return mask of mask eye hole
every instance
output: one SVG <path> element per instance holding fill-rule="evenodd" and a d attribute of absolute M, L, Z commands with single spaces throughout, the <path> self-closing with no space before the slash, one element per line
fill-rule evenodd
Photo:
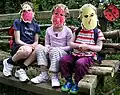
<path fill-rule="evenodd" d="M 33 10 L 28 10 L 29 12 Z"/>
<path fill-rule="evenodd" d="M 90 16 L 91 17 L 93 17 L 94 16 L 93 12 Z"/>
<path fill-rule="evenodd" d="M 88 15 L 86 15 L 83 17 L 88 18 Z"/>
<path fill-rule="evenodd" d="M 26 12 L 26 10 L 22 10 L 22 12 Z"/>
<path fill-rule="evenodd" d="M 57 13 L 56 11 L 55 15 L 59 14 Z"/>
<path fill-rule="evenodd" d="M 61 14 L 59 15 L 63 16 L 65 15 Z"/>

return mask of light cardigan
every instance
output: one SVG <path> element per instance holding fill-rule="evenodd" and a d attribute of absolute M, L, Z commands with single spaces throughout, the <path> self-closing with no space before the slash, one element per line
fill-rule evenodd
<path fill-rule="evenodd" d="M 71 29 L 66 26 L 63 26 L 63 27 L 62 31 L 58 32 L 54 32 L 53 30 L 53 26 L 49 27 L 48 27 L 46 31 L 45 40 L 45 46 L 48 47 L 57 47 L 66 51 L 69 51 L 71 49 L 69 45 L 70 39 L 71 39 L 73 35 Z"/>

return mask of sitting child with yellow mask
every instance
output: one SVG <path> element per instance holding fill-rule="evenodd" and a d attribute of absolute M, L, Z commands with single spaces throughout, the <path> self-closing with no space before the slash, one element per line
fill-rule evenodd
<path fill-rule="evenodd" d="M 62 86 L 61 90 L 69 92 L 68 91 L 72 94 L 77 94 L 78 90 L 78 83 L 84 76 L 88 71 L 89 67 L 93 64 L 94 64 L 94 62 L 93 58 L 97 57 L 96 56 L 96 52 L 101 50 L 103 45 L 103 42 L 101 41 L 105 40 L 103 34 L 100 29 L 96 30 L 98 31 L 98 37 L 96 42 L 95 44 L 94 37 L 94 30 L 97 26 L 98 22 L 97 15 L 97 10 L 93 5 L 89 4 L 84 4 L 80 9 L 80 13 L 79 18 L 80 18 L 82 22 L 81 21 L 82 28 L 76 36 L 75 33 L 70 42 L 70 46 L 74 49 L 73 50 L 72 54 L 66 55 L 61 58 L 60 63 L 60 70 L 62 77 L 64 77 L 66 79 L 66 83 Z M 75 73 L 74 77 L 75 81 L 74 83 L 72 79 L 72 75 L 73 71 Z"/>

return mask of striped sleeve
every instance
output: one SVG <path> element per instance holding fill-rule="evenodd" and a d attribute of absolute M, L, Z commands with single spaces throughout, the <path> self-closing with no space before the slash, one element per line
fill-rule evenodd
<path fill-rule="evenodd" d="M 101 30 L 99 28 L 98 33 L 98 41 L 105 41 L 105 38 Z"/>

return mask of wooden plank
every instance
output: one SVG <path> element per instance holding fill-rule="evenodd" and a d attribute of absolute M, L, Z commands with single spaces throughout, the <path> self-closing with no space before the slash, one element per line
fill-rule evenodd
<path fill-rule="evenodd" d="M 80 87 L 80 92 L 83 92 L 89 95 L 95 95 L 95 90 L 97 86 L 97 75 L 86 75 L 83 77 L 84 78 L 80 80 L 78 84 L 79 89 Z"/>
<path fill-rule="evenodd" d="M 11 86 L 15 87 L 28 91 L 42 95 L 49 95 L 47 94 L 54 95 L 69 95 L 67 93 L 63 93 L 59 90 L 61 89 L 55 89 L 51 88 L 51 87 L 50 83 L 45 83 L 37 84 L 37 85 L 30 83 L 32 82 L 24 83 L 20 82 L 19 80 L 13 77 L 9 77 L 9 78 L 4 77 L 2 72 L 0 72 L 0 83 L 6 84 Z"/>
<path fill-rule="evenodd" d="M 0 14 L 0 21 L 9 20 L 14 20 L 19 17 L 20 17 L 19 13 L 14 13 L 10 14 Z"/>
<path fill-rule="evenodd" d="M 0 44 L 3 45 L 1 44 L 5 45 L 3 44 L 7 45 L 7 48 L 9 44 L 8 40 L 0 40 Z"/>
<path fill-rule="evenodd" d="M 116 73 L 117 72 L 119 68 L 120 62 L 119 60 L 103 60 L 101 65 L 100 66 L 114 67 L 113 68 Z"/>
<path fill-rule="evenodd" d="M 50 19 L 51 17 L 51 11 L 39 11 L 41 12 L 36 12 L 35 17 L 37 20 L 40 20 L 43 19 L 41 20 L 46 19 Z M 20 14 L 18 13 L 13 13 L 11 14 L 0 14 L 0 21 L 7 20 L 14 20 L 19 17 L 20 17 Z M 79 9 L 72 9 L 68 10 L 70 11 L 70 17 L 68 18 L 72 18 L 77 19 L 79 14 Z M 98 17 L 103 17 L 103 12 L 102 11 L 104 10 L 98 9 Z"/>
<path fill-rule="evenodd" d="M 7 30 L 11 27 L 2 27 L 1 29 L 0 27 L 0 32 L 3 31 L 9 31 Z"/>
<path fill-rule="evenodd" d="M 11 38 L 11 36 L 7 36 L 9 35 L 5 36 L 0 36 L 0 39 L 7 39 L 7 40 Z"/>
<path fill-rule="evenodd" d="M 45 28 L 51 26 L 51 24 L 39 24 L 40 28 Z M 1 29 L 0 27 L 0 32 L 8 31 L 10 28 L 11 27 L 2 27 Z"/>
<path fill-rule="evenodd" d="M 115 72 L 113 67 L 105 67 L 95 66 L 91 66 L 88 71 L 88 73 L 98 75 L 103 75 L 103 76 L 107 75 L 111 75 L 113 77 Z"/>

